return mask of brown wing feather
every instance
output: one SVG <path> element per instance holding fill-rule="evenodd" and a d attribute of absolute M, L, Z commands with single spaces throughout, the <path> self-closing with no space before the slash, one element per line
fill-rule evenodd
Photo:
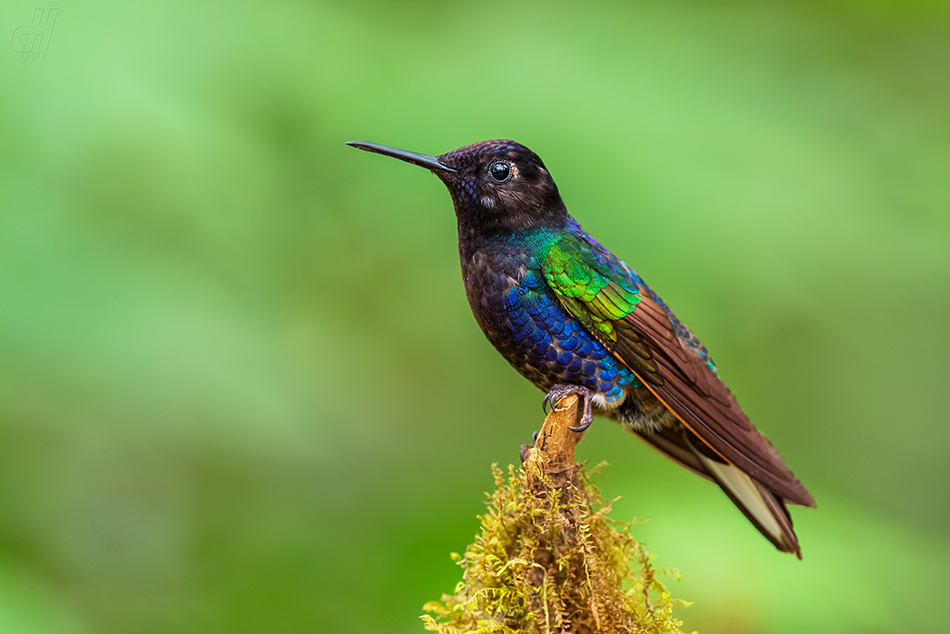
<path fill-rule="evenodd" d="M 790 502 L 806 506 L 815 506 L 814 500 L 786 466 L 768 440 L 761 435 L 741 409 L 733 395 L 712 371 L 705 361 L 680 340 L 663 308 L 644 293 L 636 309 L 621 322 L 616 322 L 618 338 L 614 348 L 615 355 L 631 369 L 651 392 L 689 429 L 718 455 Z"/>

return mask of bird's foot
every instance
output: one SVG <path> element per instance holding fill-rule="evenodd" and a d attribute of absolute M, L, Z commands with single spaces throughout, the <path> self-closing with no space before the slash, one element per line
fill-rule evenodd
<path fill-rule="evenodd" d="M 583 397 L 583 413 L 580 425 L 575 427 L 569 427 L 570 430 L 576 432 L 584 432 L 592 423 L 592 399 L 597 392 L 581 386 L 564 384 L 555 384 L 547 394 L 541 404 L 546 414 L 548 404 L 555 404 L 564 397 L 573 394 Z"/>

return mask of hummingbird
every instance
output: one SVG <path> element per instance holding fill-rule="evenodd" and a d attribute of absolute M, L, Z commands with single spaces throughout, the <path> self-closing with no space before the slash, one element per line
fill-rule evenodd
<path fill-rule="evenodd" d="M 718 374 L 719 370 L 704 345 L 632 268 L 590 236 L 568 212 L 552 177 L 540 158 L 525 146 L 507 139 L 477 142 L 436 157 L 360 141 L 347 142 L 351 147 L 392 157 L 431 170 L 449 190 L 457 216 L 459 254 L 466 295 L 476 321 L 489 341 L 516 370 L 544 392 L 543 406 L 574 393 L 583 400 L 583 412 L 573 432 L 583 432 L 590 426 L 594 414 L 612 419 L 675 462 L 717 485 L 777 550 L 802 556 L 787 504 L 815 507 L 814 499 L 788 468 L 770 442 L 752 424 Z"/>

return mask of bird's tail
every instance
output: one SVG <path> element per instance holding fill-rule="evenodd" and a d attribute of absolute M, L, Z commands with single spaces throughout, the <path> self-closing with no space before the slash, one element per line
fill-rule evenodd
<path fill-rule="evenodd" d="M 644 441 L 664 455 L 701 476 L 718 484 L 733 502 L 759 531 L 781 551 L 794 554 L 801 559 L 801 551 L 797 537 L 793 529 L 792 521 L 783 499 L 773 493 L 766 487 L 716 455 L 684 428 L 666 428 L 652 433 L 635 431 Z"/>
<path fill-rule="evenodd" d="M 690 444 L 695 455 L 705 468 L 706 472 L 723 490 L 733 502 L 763 535 L 781 551 L 795 554 L 798 558 L 802 558 L 798 539 L 793 529 L 792 521 L 783 499 L 777 496 L 764 486 L 732 465 L 714 460 L 706 456 Z"/>

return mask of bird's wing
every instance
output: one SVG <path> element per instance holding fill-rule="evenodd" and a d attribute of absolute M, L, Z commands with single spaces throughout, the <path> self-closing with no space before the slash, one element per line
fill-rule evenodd
<path fill-rule="evenodd" d="M 564 236 L 552 246 L 542 265 L 546 281 L 566 309 L 641 380 L 643 384 L 692 432 L 719 456 L 790 502 L 814 507 L 814 500 L 785 465 L 771 444 L 751 423 L 728 388 L 722 383 L 708 361 L 682 340 L 662 301 L 619 260 L 608 261 L 609 253 L 598 244 L 570 234 Z"/>

